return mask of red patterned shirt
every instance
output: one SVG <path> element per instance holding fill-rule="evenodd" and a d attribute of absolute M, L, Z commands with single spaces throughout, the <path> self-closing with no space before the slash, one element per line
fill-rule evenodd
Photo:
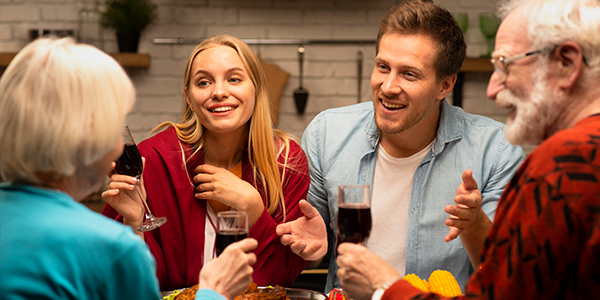
<path fill-rule="evenodd" d="M 529 155 L 508 186 L 499 203 L 493 227 L 486 241 L 481 267 L 469 280 L 464 299 L 600 299 L 600 114 L 581 120 L 575 127 L 554 134 Z M 381 300 L 416 299 L 442 299 L 431 294 L 423 294 L 402 279 L 386 290 Z"/>

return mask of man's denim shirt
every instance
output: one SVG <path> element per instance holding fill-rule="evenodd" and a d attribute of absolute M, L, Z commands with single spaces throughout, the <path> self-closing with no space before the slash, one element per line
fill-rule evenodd
<path fill-rule="evenodd" d="M 412 193 L 409 207 L 405 274 L 413 273 L 425 279 L 436 269 L 448 270 L 454 275 L 463 290 L 468 278 L 473 271 L 469 258 L 459 238 L 447 243 L 443 240 L 449 229 L 443 222 L 449 215 L 443 210 L 446 205 L 453 204 L 457 189 L 461 183 L 463 170 L 471 169 L 482 195 L 482 209 L 493 221 L 498 201 L 505 187 L 519 167 L 525 156 L 521 147 L 509 145 L 504 133 L 504 124 L 482 116 L 469 114 L 443 101 L 436 141 L 431 150 L 421 162 L 414 175 Z M 302 137 L 302 146 L 309 160 L 311 182 L 307 199 L 321 214 L 327 225 L 331 258 L 325 292 L 340 286 L 336 274 L 335 251 L 337 227 L 338 186 L 346 184 L 365 184 L 372 187 L 377 149 L 380 139 L 380 133 L 375 124 L 372 102 L 325 110 L 317 115 L 308 126 Z"/>

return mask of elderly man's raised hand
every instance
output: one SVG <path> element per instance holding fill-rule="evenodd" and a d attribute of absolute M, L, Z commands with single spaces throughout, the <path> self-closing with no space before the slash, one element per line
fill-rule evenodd
<path fill-rule="evenodd" d="M 450 218 L 446 219 L 445 223 L 449 228 L 449 232 L 445 237 L 445 241 L 448 242 L 455 239 L 464 231 L 478 225 L 483 220 L 481 218 L 488 219 L 484 212 L 481 210 L 482 200 L 481 193 L 478 188 L 477 183 L 473 177 L 473 172 L 470 170 L 465 170 L 462 175 L 462 179 L 463 181 L 458 188 L 454 200 L 457 205 L 449 205 L 445 207 L 445 212 L 450 214 Z"/>
<path fill-rule="evenodd" d="M 466 250 L 474 269 L 478 267 L 481 259 L 481 252 L 486 238 L 492 226 L 492 222 L 487 216 L 481 208 L 482 204 L 482 196 L 473 177 L 473 172 L 470 170 L 465 170 L 462 175 L 463 181 L 457 190 L 457 193 L 454 199 L 457 205 L 449 205 L 445 207 L 445 212 L 449 213 L 450 217 L 444 222 L 449 228 L 449 232 L 445 237 L 445 241 L 448 242 L 454 239 L 460 235 L 461 240 Z"/>

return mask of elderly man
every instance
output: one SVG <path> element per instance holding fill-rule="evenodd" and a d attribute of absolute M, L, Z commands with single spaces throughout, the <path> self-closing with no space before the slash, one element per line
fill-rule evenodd
<path fill-rule="evenodd" d="M 600 119 L 600 2 L 596 0 L 507 0 L 501 7 L 500 14 L 504 19 L 498 31 L 492 60 L 495 70 L 488 85 L 488 97 L 502 107 L 512 110 L 507 123 L 506 134 L 511 143 L 531 143 L 540 145 L 527 158 L 508 186 L 499 203 L 494 224 L 486 240 L 480 269 L 469 280 L 465 294 L 471 299 L 597 299 L 600 288 Z M 439 298 L 435 295 L 424 295 L 404 280 L 398 280 L 401 276 L 379 258 L 363 247 L 351 244 L 342 244 L 338 249 L 339 276 L 343 287 L 354 299 L 420 299 Z"/>
<path fill-rule="evenodd" d="M 311 183 L 307 199 L 321 214 L 329 228 L 331 261 L 325 291 L 340 286 L 336 276 L 335 252 L 337 227 L 338 185 L 363 184 L 371 186 L 372 200 L 371 208 L 373 224 L 367 247 L 383 258 L 400 273 L 416 273 L 424 276 L 441 267 L 450 270 L 463 286 L 479 263 L 479 254 L 491 226 L 498 201 L 505 187 L 525 156 L 520 147 L 510 145 L 503 133 L 504 125 L 485 117 L 470 114 L 445 102 L 445 97 L 451 92 L 466 52 L 466 46 L 461 30 L 449 11 L 429 1 L 406 1 L 390 10 L 381 22 L 377 38 L 375 66 L 371 76 L 372 102 L 327 110 L 315 117 L 303 134 L 302 145 L 309 160 Z M 448 219 L 448 213 L 454 214 L 457 218 Z M 455 239 L 461 231 L 460 239 Z"/>

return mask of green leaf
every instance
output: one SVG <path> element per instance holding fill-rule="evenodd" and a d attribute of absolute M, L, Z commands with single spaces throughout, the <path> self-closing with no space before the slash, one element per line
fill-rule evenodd
<path fill-rule="evenodd" d="M 106 9 L 102 16 L 102 23 L 104 27 L 126 32 L 141 32 L 149 25 L 153 23 L 158 18 L 157 11 L 157 6 L 149 0 L 108 0 L 106 3 Z"/>

